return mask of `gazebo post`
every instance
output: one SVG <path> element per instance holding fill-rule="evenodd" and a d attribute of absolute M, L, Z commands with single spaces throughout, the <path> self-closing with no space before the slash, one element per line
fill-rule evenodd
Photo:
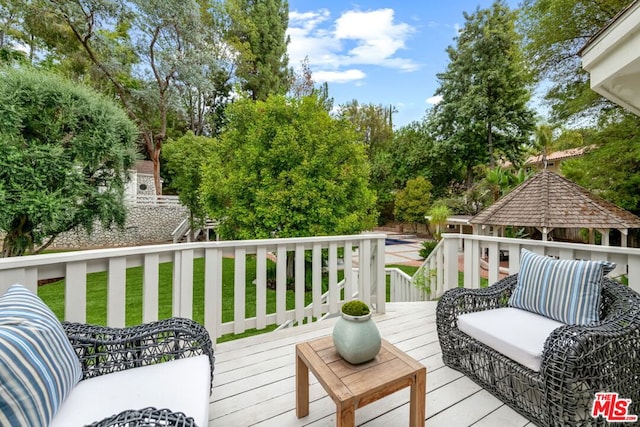
<path fill-rule="evenodd" d="M 627 247 L 628 245 L 628 229 L 622 229 L 618 230 L 621 232 L 621 247 Z"/>
<path fill-rule="evenodd" d="M 598 232 L 600 232 L 602 237 L 601 238 L 601 245 L 604 246 L 610 246 L 609 229 L 598 229 Z"/>

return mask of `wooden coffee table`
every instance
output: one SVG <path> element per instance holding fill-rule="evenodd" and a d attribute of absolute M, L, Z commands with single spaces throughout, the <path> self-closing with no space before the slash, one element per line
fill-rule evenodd
<path fill-rule="evenodd" d="M 355 426 L 355 410 L 410 385 L 410 427 L 425 426 L 426 368 L 422 365 L 383 339 L 381 350 L 374 360 L 360 365 L 352 365 L 340 357 L 333 345 L 332 337 L 328 336 L 296 345 L 296 414 L 299 419 L 309 414 L 309 371 L 310 369 L 336 404 L 336 426 L 341 427 Z"/>

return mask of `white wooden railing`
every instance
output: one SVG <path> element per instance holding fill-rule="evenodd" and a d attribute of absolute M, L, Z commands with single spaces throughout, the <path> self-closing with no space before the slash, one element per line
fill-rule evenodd
<path fill-rule="evenodd" d="M 485 277 L 490 284 L 509 274 L 517 273 L 520 268 L 520 249 L 525 248 L 540 254 L 555 256 L 562 259 L 608 260 L 616 263 L 616 269 L 608 275 L 612 277 L 625 276 L 630 287 L 640 293 L 640 249 L 594 245 L 493 237 L 475 235 L 443 234 L 443 238 L 413 277 L 412 284 L 408 286 L 405 281 L 395 284 L 402 289 L 392 290 L 392 295 L 404 295 L 402 301 L 414 301 L 439 298 L 446 290 L 458 286 L 461 279 L 464 288 L 480 288 L 481 277 Z M 500 266 L 500 253 L 505 259 L 508 254 L 508 266 Z M 429 292 L 418 292 L 417 288 L 428 289 Z M 461 273 L 463 278 L 458 277 Z"/>
<path fill-rule="evenodd" d="M 417 289 L 412 284 L 412 277 L 398 268 L 385 268 L 385 275 L 390 277 L 390 288 L 398 290 L 398 294 L 394 295 L 393 292 L 390 296 L 390 302 L 416 301 L 399 293 L 407 289 Z M 289 328 L 298 325 L 297 320 L 293 319 L 281 325 L 277 329 L 279 330 Z M 359 277 L 359 268 L 352 268 L 352 279 L 355 284 Z M 330 291 L 328 291 L 321 295 L 321 302 L 322 304 L 326 303 L 330 295 Z M 319 321 L 321 321 L 334 316 L 338 313 L 327 313 L 320 318 L 314 320 Z M 343 279 L 338 284 L 338 289 L 343 290 L 347 279 Z M 360 296 L 356 289 L 351 296 L 351 298 L 356 299 Z M 314 305 L 312 301 L 306 308 L 310 308 Z M 310 323 L 313 319 L 309 318 L 306 320 Z M 348 273 L 345 269 L 345 275 Z"/>
<path fill-rule="evenodd" d="M 130 204 L 134 204 L 140 206 L 181 206 L 178 196 L 172 195 L 144 195 L 139 194 L 135 195 L 126 195 L 125 201 Z"/>
<path fill-rule="evenodd" d="M 146 322 L 158 319 L 159 273 L 160 262 L 172 262 L 172 315 L 193 318 L 194 259 L 204 258 L 204 323 L 214 340 L 224 334 L 239 333 L 252 328 L 263 329 L 269 325 L 279 325 L 294 319 L 300 324 L 304 318 L 319 318 L 326 313 L 336 313 L 343 302 L 338 284 L 338 270 L 352 271 L 356 266 L 359 271 L 356 281 L 353 274 L 345 274 L 344 289 L 345 299 L 357 292 L 360 299 L 374 306 L 379 313 L 385 313 L 385 297 L 384 234 L 360 234 L 362 235 L 237 241 L 204 242 L 106 249 L 0 259 L 0 294 L 13 283 L 21 283 L 36 292 L 39 279 L 65 278 L 64 319 L 71 321 L 85 322 L 87 317 L 87 297 L 91 295 L 87 285 L 87 273 L 107 272 L 107 325 L 115 327 L 125 326 L 127 280 L 127 268 L 142 267 L 143 272 L 142 321 Z M 223 257 L 233 258 L 233 321 L 222 323 Z M 256 257 L 256 316 L 246 319 L 246 269 L 248 257 Z M 287 267 L 287 253 L 295 253 L 295 307 L 289 310 L 286 305 Z M 276 311 L 267 314 L 267 260 L 275 257 Z M 305 258 L 311 261 L 311 305 L 305 306 Z M 322 281 L 323 269 L 328 273 L 328 297 L 322 300 Z M 339 267 L 339 254 L 343 256 L 343 263 Z"/>

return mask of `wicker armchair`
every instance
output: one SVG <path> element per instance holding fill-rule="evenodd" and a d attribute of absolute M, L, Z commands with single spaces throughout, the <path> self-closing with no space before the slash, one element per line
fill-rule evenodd
<path fill-rule="evenodd" d="M 199 355 L 207 355 L 210 361 L 211 381 L 213 381 L 214 359 L 212 342 L 206 328 L 194 321 L 182 318 L 172 318 L 126 328 L 113 328 L 77 323 L 63 322 L 63 327 L 80 360 L 83 372 L 82 380 L 132 368 Z M 93 424 L 100 427 L 113 426 L 164 426 L 188 427 L 196 425 L 193 419 L 183 414 L 165 409 L 147 408 L 134 408 Z"/>
<path fill-rule="evenodd" d="M 448 366 L 463 373 L 534 423 L 541 426 L 578 426 L 607 425 L 601 417 L 595 419 L 590 415 L 595 392 L 617 392 L 620 396 L 632 400 L 628 413 L 640 415 L 640 295 L 618 282 L 605 278 L 601 295 L 600 322 L 593 326 L 563 326 L 554 330 L 545 342 L 540 372 L 525 367 L 460 331 L 457 326 L 457 316 L 466 313 L 505 307 L 518 279 L 514 274 L 485 289 L 453 289 L 446 292 L 437 304 L 437 330 L 444 362 Z"/>

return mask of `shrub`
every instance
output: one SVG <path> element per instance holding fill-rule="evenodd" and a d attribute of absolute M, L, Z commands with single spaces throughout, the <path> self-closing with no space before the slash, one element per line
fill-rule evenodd
<path fill-rule="evenodd" d="M 419 251 L 420 258 L 421 257 L 426 259 L 435 248 L 439 242 L 435 241 L 427 240 L 428 241 L 423 241 L 422 243 L 423 249 L 422 247 Z"/>

